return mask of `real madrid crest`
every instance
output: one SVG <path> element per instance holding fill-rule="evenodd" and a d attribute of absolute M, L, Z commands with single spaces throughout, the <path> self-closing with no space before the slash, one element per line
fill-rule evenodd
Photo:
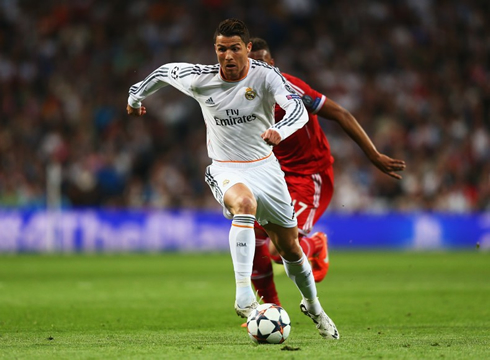
<path fill-rule="evenodd" d="M 227 179 L 223 181 L 223 186 L 225 186 L 229 184 L 230 182 L 231 181 Z"/>
<path fill-rule="evenodd" d="M 245 98 L 248 100 L 253 100 L 256 96 L 257 95 L 255 91 L 252 88 L 248 87 L 247 89 L 246 87 Z"/>

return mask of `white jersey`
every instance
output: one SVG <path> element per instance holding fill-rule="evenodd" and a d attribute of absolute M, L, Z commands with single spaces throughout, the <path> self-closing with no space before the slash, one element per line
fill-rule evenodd
<path fill-rule="evenodd" d="M 153 71 L 146 79 L 130 87 L 128 104 L 134 108 L 139 108 L 143 99 L 165 86 L 171 85 L 200 103 L 207 129 L 207 140 L 208 156 L 215 161 L 254 161 L 270 156 L 272 148 L 259 136 L 269 128 L 276 130 L 283 140 L 305 124 L 308 120 L 308 115 L 301 99 L 276 68 L 259 61 L 249 59 L 249 70 L 247 75 L 239 81 L 226 81 L 221 77 L 219 64 L 213 65 L 204 65 L 184 63 L 168 63 Z M 274 106 L 277 102 L 286 112 L 282 121 L 274 123 Z"/>

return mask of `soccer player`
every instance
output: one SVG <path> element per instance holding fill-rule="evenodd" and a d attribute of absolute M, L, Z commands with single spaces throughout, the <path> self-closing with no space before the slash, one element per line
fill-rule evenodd
<path fill-rule="evenodd" d="M 143 80 L 130 87 L 127 109 L 129 115 L 142 116 L 147 111 L 141 102 L 148 96 L 165 86 L 170 85 L 199 102 L 207 129 L 207 148 L 212 164 L 206 168 L 205 178 L 216 199 L 233 217 L 229 237 L 231 255 L 235 273 L 236 287 L 235 310 L 240 317 L 247 317 L 258 305 L 251 283 L 251 278 L 255 246 L 254 221 L 262 225 L 275 245 L 284 264 L 286 273 L 296 285 L 302 296 L 300 310 L 313 320 L 321 336 L 327 339 L 338 339 L 339 335 L 335 325 L 324 311 L 317 297 L 317 291 L 310 264 L 299 245 L 297 221 L 285 180 L 272 148 L 305 125 L 308 119 L 307 111 L 300 98 L 277 69 L 262 62 L 247 58 L 252 46 L 247 26 L 238 19 L 227 19 L 220 23 L 214 34 L 214 46 L 218 61 L 217 65 L 203 65 L 178 62 L 165 64 L 155 70 Z M 277 124 L 274 120 L 274 107 L 276 103 L 284 110 L 284 117 Z"/>
<path fill-rule="evenodd" d="M 343 129 L 360 147 L 377 168 L 396 179 L 402 179 L 397 172 L 405 168 L 404 161 L 391 158 L 378 152 L 375 146 L 351 113 L 312 88 L 303 81 L 286 73 L 281 73 L 300 96 L 309 113 L 309 120 L 306 125 L 276 146 L 273 150 L 285 174 L 285 179 L 295 207 L 301 246 L 311 264 L 316 283 L 323 280 L 328 270 L 328 259 L 327 238 L 324 233 L 318 232 L 308 237 L 313 226 L 319 219 L 327 208 L 332 198 L 334 185 L 333 160 L 327 139 L 319 124 L 317 115 L 337 122 Z M 268 246 L 267 234 L 260 225 L 256 224 L 256 246 L 252 277 L 253 286 L 266 303 L 280 303 L 274 282 L 271 259 L 281 262 L 273 242 Z M 256 60 L 260 60 L 271 66 L 276 66 L 266 41 L 260 38 L 253 38 L 251 51 L 249 57 Z M 279 124 L 285 112 L 276 104 L 275 111 L 275 119 Z"/>

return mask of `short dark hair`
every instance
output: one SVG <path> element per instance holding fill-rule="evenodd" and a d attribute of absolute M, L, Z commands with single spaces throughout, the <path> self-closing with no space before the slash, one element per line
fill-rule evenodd
<path fill-rule="evenodd" d="M 255 38 L 251 38 L 250 41 L 252 43 L 252 47 L 251 52 L 256 51 L 265 50 L 271 54 L 271 52 L 268 44 L 264 39 L 257 37 L 253 37 Z"/>
<path fill-rule="evenodd" d="M 250 42 L 250 36 L 249 31 L 247 27 L 243 21 L 234 18 L 230 18 L 222 21 L 218 26 L 214 34 L 214 43 L 216 43 L 217 36 L 221 35 L 227 37 L 239 36 L 244 43 L 247 44 Z"/>

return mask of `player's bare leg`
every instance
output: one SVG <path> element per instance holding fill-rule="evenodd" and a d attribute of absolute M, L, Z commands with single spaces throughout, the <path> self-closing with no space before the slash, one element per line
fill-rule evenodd
<path fill-rule="evenodd" d="M 328 249 L 328 242 L 326 234 L 321 232 L 317 232 L 309 237 L 300 235 L 299 241 L 300 245 L 311 264 L 315 281 L 316 282 L 321 282 L 325 277 L 328 271 L 329 266 Z M 270 241 L 269 248 L 270 258 L 277 263 L 282 263 L 282 260 L 274 244 Z"/>
<path fill-rule="evenodd" d="M 310 317 L 314 322 L 321 336 L 328 339 L 339 339 L 338 332 L 334 324 L 326 314 L 323 309 L 318 299 L 316 285 L 313 277 L 311 265 L 299 244 L 297 227 L 291 228 L 285 228 L 275 224 L 270 223 L 264 226 L 272 242 L 273 242 L 283 261 L 287 275 L 291 278 L 298 288 L 301 293 L 303 298 L 300 304 L 301 311 Z"/>
<path fill-rule="evenodd" d="M 255 248 L 255 239 L 254 226 L 257 204 L 256 200 L 251 191 L 246 185 L 239 183 L 227 190 L 223 198 L 225 206 L 233 215 L 233 220 L 229 235 L 230 251 L 232 258 L 235 273 L 236 285 L 236 294 L 235 309 L 238 315 L 246 318 L 250 313 L 258 304 L 251 286 L 252 267 L 253 263 Z"/>

